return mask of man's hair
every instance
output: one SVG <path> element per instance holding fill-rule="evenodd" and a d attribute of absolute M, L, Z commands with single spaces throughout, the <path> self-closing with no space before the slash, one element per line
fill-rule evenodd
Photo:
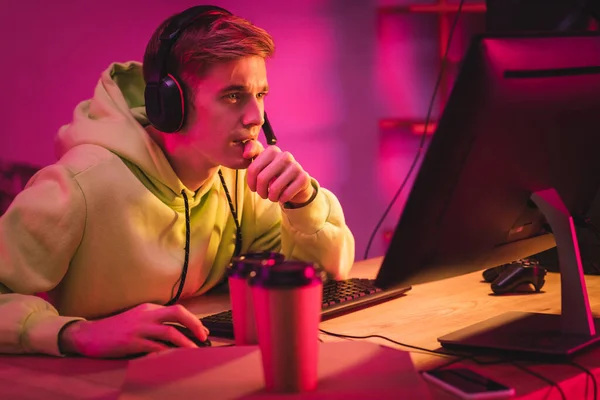
<path fill-rule="evenodd" d="M 192 104 L 194 82 L 201 78 L 211 66 L 222 62 L 226 62 L 249 56 L 259 56 L 268 59 L 274 52 L 274 43 L 272 37 L 264 30 L 254 25 L 245 19 L 218 11 L 210 11 L 200 15 L 189 25 L 182 32 L 171 49 L 166 61 L 168 73 L 174 75 L 183 86 L 187 105 Z M 157 63 L 157 55 L 160 45 L 159 37 L 176 15 L 165 20 L 156 30 L 149 41 L 144 54 L 143 65 L 144 79 L 148 82 L 151 65 L 154 70 L 161 67 Z"/>

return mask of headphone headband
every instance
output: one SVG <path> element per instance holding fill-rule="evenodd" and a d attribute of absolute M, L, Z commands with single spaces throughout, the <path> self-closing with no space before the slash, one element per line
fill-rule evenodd
<path fill-rule="evenodd" d="M 191 7 L 175 16 L 170 22 L 159 37 L 160 43 L 154 63 L 150 67 L 148 83 L 156 83 L 168 75 L 168 56 L 173 46 L 183 31 L 199 17 L 203 14 L 213 11 L 221 12 L 228 15 L 232 15 L 229 11 L 217 6 L 205 5 Z"/>

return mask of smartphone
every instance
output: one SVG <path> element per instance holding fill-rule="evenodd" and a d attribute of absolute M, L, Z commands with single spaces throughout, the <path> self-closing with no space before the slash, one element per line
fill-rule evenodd
<path fill-rule="evenodd" d="M 268 113 L 264 112 L 264 123 L 262 127 L 264 134 L 265 134 L 266 142 L 269 145 L 273 145 L 277 143 L 277 139 L 274 133 L 271 125 L 268 119 L 267 114 Z"/>
<path fill-rule="evenodd" d="M 423 371 L 422 375 L 425 380 L 437 385 L 443 389 L 452 393 L 463 399 L 506 399 L 514 396 L 515 392 L 514 388 L 509 387 L 493 380 L 469 369 L 464 368 Z"/>

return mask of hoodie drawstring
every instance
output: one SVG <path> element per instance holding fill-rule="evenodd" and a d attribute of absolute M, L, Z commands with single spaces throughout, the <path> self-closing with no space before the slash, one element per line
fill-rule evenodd
<path fill-rule="evenodd" d="M 181 275 L 179 279 L 174 286 L 179 282 L 179 286 L 176 295 L 168 302 L 164 305 L 169 306 L 175 304 L 179 299 L 183 290 L 188 269 L 190 244 L 190 215 L 188 199 L 184 188 L 181 193 L 184 200 L 185 208 L 186 241 L 185 242 L 185 257 Z M 235 245 L 233 257 L 239 256 L 242 248 L 242 235 L 241 228 L 236 209 L 234 206 L 223 176 L 221 170 L 219 170 L 218 174 L 226 196 L 231 213 L 233 217 L 236 229 Z M 238 172 L 236 169 L 236 192 L 237 194 L 238 178 Z"/>
<path fill-rule="evenodd" d="M 230 211 L 233 217 L 236 229 L 235 247 L 234 250 L 233 257 L 236 257 L 240 255 L 242 243 L 242 234 L 239 220 L 238 219 L 237 210 L 236 212 L 237 207 L 234 207 L 231 197 L 228 190 L 223 176 L 221 170 L 219 170 L 218 173 L 220 179 L 226 196 L 229 204 Z M 236 170 L 236 192 L 237 193 L 238 179 L 238 170 Z M 237 194 L 235 199 L 237 200 Z"/>
<path fill-rule="evenodd" d="M 165 304 L 168 306 L 175 304 L 179 299 L 183 290 L 184 285 L 187 274 L 189 259 L 190 237 L 190 220 L 189 205 L 187 196 L 184 188 L 181 192 L 184 200 L 185 210 L 185 224 L 186 228 L 185 235 L 186 238 L 185 243 L 185 249 L 184 247 L 185 254 L 184 263 L 179 281 L 180 282 L 179 287 L 176 294 L 170 301 Z"/>

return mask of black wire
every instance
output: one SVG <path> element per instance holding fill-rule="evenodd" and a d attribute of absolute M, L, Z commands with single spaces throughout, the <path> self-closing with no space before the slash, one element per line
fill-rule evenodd
<path fill-rule="evenodd" d="M 538 378 L 542 380 L 556 388 L 559 392 L 563 400 L 567 400 L 564 392 L 563 391 L 557 383 L 538 373 L 520 364 L 519 365 L 515 360 L 509 362 L 514 365 L 516 367 L 528 373 L 533 376 Z"/>
<path fill-rule="evenodd" d="M 239 210 L 238 205 L 238 180 L 239 172 L 240 171 L 236 170 L 235 177 L 235 202 L 236 218 L 237 220 L 237 210 Z M 240 225 L 240 221 L 238 221 L 238 225 Z"/>
<path fill-rule="evenodd" d="M 567 363 L 579 369 L 584 371 L 590 378 L 592 380 L 593 390 L 593 400 L 597 400 L 598 399 L 597 394 L 597 383 L 596 379 L 594 375 L 590 370 L 583 366 L 573 361 L 571 361 Z"/>
<path fill-rule="evenodd" d="M 339 338 L 360 339 L 379 338 L 400 346 L 409 348 L 431 354 L 443 357 L 456 357 L 460 360 L 470 360 L 480 365 L 490 365 L 507 362 L 505 358 L 499 360 L 485 361 L 479 360 L 471 354 L 467 354 L 467 355 L 454 352 L 445 352 L 437 350 L 432 350 L 421 347 L 400 342 L 382 335 L 374 334 L 366 335 L 362 336 L 341 334 L 331 332 L 320 328 L 319 331 L 325 334 Z M 457 361 L 455 360 L 451 363 L 449 365 Z"/>
<path fill-rule="evenodd" d="M 460 357 L 460 355 L 433 350 L 428 349 L 417 346 L 407 344 L 400 342 L 394 340 L 381 335 L 375 334 L 360 336 L 341 334 L 330 332 L 323 329 L 319 329 L 321 332 L 331 336 L 342 338 L 358 339 L 379 338 L 390 342 L 400 346 L 414 349 L 428 353 L 430 353 L 441 356 Z"/>
<path fill-rule="evenodd" d="M 236 229 L 235 244 L 233 256 L 236 257 L 240 255 L 242 248 L 242 235 L 240 223 L 238 218 L 237 209 L 237 205 L 235 208 L 234 206 L 223 176 L 221 171 L 219 168 L 218 174 L 227 199 L 231 214 L 232 214 L 234 222 Z M 237 192 L 238 174 L 238 170 L 236 170 L 236 204 L 237 202 Z"/>
<path fill-rule="evenodd" d="M 180 297 L 184 286 L 186 277 L 187 275 L 189 259 L 190 243 L 190 216 L 188 199 L 184 188 L 181 192 L 184 200 L 185 210 L 185 227 L 186 225 L 185 236 L 186 238 L 184 251 L 185 253 L 184 263 L 181 275 L 179 279 L 179 286 L 176 294 L 170 301 L 166 303 L 166 307 L 172 305 L 176 303 Z M 176 281 L 173 287 L 174 288 L 177 283 Z"/>
<path fill-rule="evenodd" d="M 458 7 L 457 12 L 450 30 L 444 54 L 442 58 L 442 63 L 433 92 L 426 116 L 423 132 L 421 136 L 419 147 L 407 174 L 406 175 L 400 187 L 377 224 L 368 242 L 364 255 L 364 259 L 368 259 L 368 254 L 373 241 L 379 229 L 399 196 L 402 192 L 413 172 L 419 160 L 424 147 L 427 136 L 427 132 L 433 107 L 435 103 L 435 99 L 445 71 L 450 47 L 455 28 L 461 14 L 462 8 L 465 0 L 460 0 Z"/>
<path fill-rule="evenodd" d="M 508 361 L 504 356 L 503 358 L 484 361 L 469 353 L 463 354 L 456 352 L 444 352 L 437 350 L 431 350 L 412 345 L 407 344 L 394 340 L 385 336 L 376 334 L 374 335 L 360 336 L 337 334 L 320 329 L 320 331 L 326 334 L 337 337 L 344 338 L 358 339 L 379 338 L 400 346 L 406 347 L 425 352 L 431 354 L 444 357 L 456 357 L 460 360 L 470 360 L 479 365 L 494 365 L 508 362 Z M 457 361 L 455 360 L 447 365 L 450 365 Z"/>

